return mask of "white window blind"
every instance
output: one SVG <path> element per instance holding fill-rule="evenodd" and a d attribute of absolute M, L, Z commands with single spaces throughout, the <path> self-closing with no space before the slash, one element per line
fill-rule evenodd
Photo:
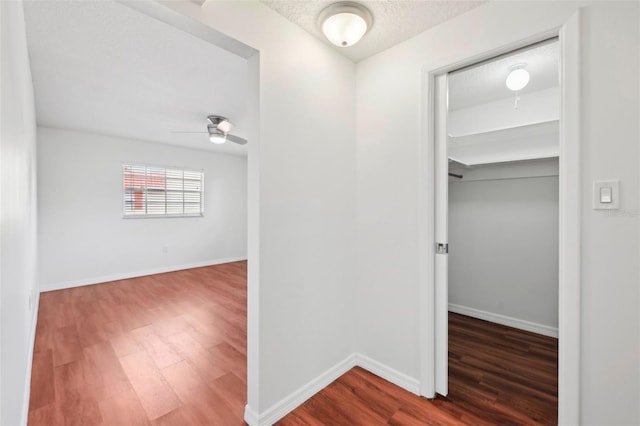
<path fill-rule="evenodd" d="M 204 211 L 204 172 L 200 170 L 190 170 L 178 168 L 129 164 L 123 164 L 123 209 L 125 218 L 136 217 L 169 217 L 202 216 Z"/>

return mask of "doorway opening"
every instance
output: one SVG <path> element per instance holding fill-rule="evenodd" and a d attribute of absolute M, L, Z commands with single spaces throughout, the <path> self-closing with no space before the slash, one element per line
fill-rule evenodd
<path fill-rule="evenodd" d="M 419 250 L 417 254 L 420 258 L 419 282 L 420 292 L 419 304 L 420 320 L 420 394 L 428 398 L 434 398 L 443 384 L 448 385 L 447 349 L 448 293 L 438 278 L 436 263 L 441 256 L 436 254 L 440 237 L 435 226 L 439 206 L 444 205 L 436 189 L 436 176 L 443 175 L 446 183 L 448 168 L 447 154 L 441 156 L 442 147 L 438 146 L 438 134 L 444 127 L 438 125 L 442 115 L 438 110 L 438 97 L 446 95 L 446 91 L 439 92 L 442 85 L 437 84 L 447 73 L 546 39 L 557 37 L 560 45 L 560 84 L 559 171 L 559 288 L 558 331 L 559 337 L 558 360 L 558 424 L 578 424 L 580 417 L 580 315 L 581 242 L 580 85 L 580 51 L 581 47 L 580 12 L 576 12 L 560 22 L 514 35 L 506 34 L 478 46 L 466 48 L 446 60 L 425 64 L 422 74 L 422 98 L 425 112 L 421 120 L 420 180 Z"/>
<path fill-rule="evenodd" d="M 38 156 L 48 161 L 38 161 L 39 195 L 65 191 L 65 204 L 44 198 L 38 205 L 40 262 L 40 282 L 44 291 L 34 323 L 32 387 L 26 387 L 23 424 L 91 423 L 134 424 L 169 418 L 180 424 L 213 423 L 242 422 L 250 380 L 247 366 L 257 365 L 257 353 L 246 329 L 254 310 L 250 309 L 257 286 L 257 203 L 259 52 L 157 2 L 116 2 L 25 4 L 26 26 L 38 117 Z M 127 197 L 122 192 L 125 179 L 134 192 L 142 192 L 146 215 L 159 220 L 120 218 L 119 209 L 127 210 Z M 224 132 L 226 143 L 213 145 L 210 115 L 221 115 L 236 125 L 231 131 L 219 121 L 215 131 Z M 122 172 L 122 162 L 145 165 L 132 184 Z M 68 376 L 82 377 L 69 389 Z M 250 141 L 245 147 L 238 143 L 241 138 Z M 57 238 L 58 230 L 64 230 L 64 238 Z"/>
<path fill-rule="evenodd" d="M 500 423 L 508 419 L 523 424 L 557 424 L 559 262 L 559 131 L 560 125 L 559 48 L 557 37 L 448 73 L 437 80 L 438 108 L 436 147 L 436 161 L 447 173 L 436 173 L 436 233 L 438 242 L 445 242 L 444 249 L 437 252 L 435 265 L 436 287 L 440 280 L 440 315 L 448 320 L 446 332 L 447 353 L 440 347 L 435 357 L 448 368 L 436 370 L 436 391 L 459 404 L 473 401 L 479 417 Z"/>

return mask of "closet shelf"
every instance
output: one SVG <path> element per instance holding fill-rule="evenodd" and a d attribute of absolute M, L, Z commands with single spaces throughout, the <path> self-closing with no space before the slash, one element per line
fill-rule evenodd
<path fill-rule="evenodd" d="M 552 128 L 558 128 L 559 124 L 559 120 L 551 120 L 536 122 L 520 126 L 514 126 L 490 129 L 485 131 L 462 134 L 448 134 L 449 138 L 456 139 L 475 137 L 484 135 L 491 136 L 497 136 L 508 139 L 515 138 L 522 136 L 528 136 L 532 134 L 538 134 L 541 132 L 547 132 Z"/>

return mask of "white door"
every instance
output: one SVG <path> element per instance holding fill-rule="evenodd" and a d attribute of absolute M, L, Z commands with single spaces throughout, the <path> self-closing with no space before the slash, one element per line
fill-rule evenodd
<path fill-rule="evenodd" d="M 443 74 L 436 77 L 435 86 L 435 145 L 434 149 L 435 197 L 435 237 L 436 241 L 435 268 L 435 372 L 435 391 L 439 394 L 444 396 L 448 395 L 448 253 L 448 166 L 447 143 L 448 139 L 447 128 L 447 75 Z"/>

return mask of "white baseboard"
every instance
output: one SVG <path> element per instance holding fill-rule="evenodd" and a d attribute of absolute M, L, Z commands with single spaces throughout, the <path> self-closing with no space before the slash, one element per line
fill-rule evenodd
<path fill-rule="evenodd" d="M 493 313 L 455 304 L 449 304 L 449 311 L 463 315 L 500 324 L 519 329 L 551 337 L 559 338 L 558 328 L 532 322 L 499 314 Z"/>
<path fill-rule="evenodd" d="M 31 326 L 29 333 L 27 367 L 23 397 L 23 401 L 21 417 L 21 426 L 27 426 L 30 396 L 30 389 L 32 370 L 34 347 L 35 349 L 35 342 L 38 314 L 40 294 L 38 291 L 35 291 L 35 300 L 33 303 Z"/>
<path fill-rule="evenodd" d="M 248 404 L 245 407 L 244 417 L 244 421 L 250 426 L 257 426 L 259 425 L 259 421 L 257 413 L 253 410 L 252 410 Z"/>
<path fill-rule="evenodd" d="M 289 395 L 259 416 L 248 404 L 245 408 L 244 421 L 251 426 L 270 426 L 277 422 L 352 368 L 358 366 L 414 394 L 419 394 L 419 381 L 388 366 L 361 354 L 354 353 L 322 374 Z"/>
<path fill-rule="evenodd" d="M 157 274 L 202 267 L 247 260 L 246 256 L 233 258 L 219 259 L 192 263 L 188 264 L 168 266 L 138 271 L 128 272 L 117 274 L 94 277 L 84 279 L 61 282 L 44 285 L 41 288 L 41 292 L 58 290 L 102 283 Z"/>
<path fill-rule="evenodd" d="M 355 354 L 352 354 L 339 363 L 290 394 L 260 415 L 256 415 L 255 411 L 248 406 L 245 409 L 245 416 L 244 420 L 251 426 L 270 426 L 285 416 L 328 385 L 355 366 Z"/>
<path fill-rule="evenodd" d="M 398 371 L 388 366 L 359 353 L 355 353 L 356 361 L 356 365 L 414 394 L 419 395 L 420 387 L 419 381 L 416 379 Z"/>

